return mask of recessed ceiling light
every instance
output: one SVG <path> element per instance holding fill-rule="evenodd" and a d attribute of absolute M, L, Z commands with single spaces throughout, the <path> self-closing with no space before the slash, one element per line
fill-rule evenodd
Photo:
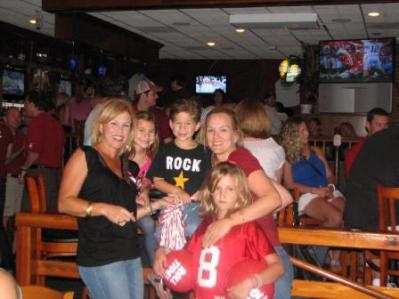
<path fill-rule="evenodd" d="M 37 24 L 37 20 L 36 17 L 33 17 L 29 19 L 29 23 L 35 25 L 33 24 Z"/>
<path fill-rule="evenodd" d="M 214 47 L 216 45 L 215 42 L 207 42 L 207 45 L 210 47 Z"/>
<path fill-rule="evenodd" d="M 371 11 L 373 12 L 369 12 L 368 15 L 368 16 L 372 17 L 376 17 L 380 16 L 380 13 L 376 11 Z"/>
<path fill-rule="evenodd" d="M 238 28 L 234 30 L 238 33 L 244 33 L 245 31 L 246 30 L 242 28 Z"/>

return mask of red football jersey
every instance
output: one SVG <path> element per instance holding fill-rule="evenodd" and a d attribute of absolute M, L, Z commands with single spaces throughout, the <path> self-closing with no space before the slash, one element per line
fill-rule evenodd
<path fill-rule="evenodd" d="M 194 268 L 197 269 L 195 288 L 195 294 L 197 299 L 213 299 L 227 296 L 226 290 L 227 286 L 229 271 L 236 263 L 248 258 L 252 259 L 263 260 L 265 256 L 274 251 L 263 231 L 256 222 L 250 222 L 232 228 L 230 232 L 212 246 L 208 248 L 202 248 L 202 242 L 203 236 L 208 226 L 212 223 L 212 219 L 207 218 L 203 221 L 187 245 L 187 249 L 193 254 Z"/>

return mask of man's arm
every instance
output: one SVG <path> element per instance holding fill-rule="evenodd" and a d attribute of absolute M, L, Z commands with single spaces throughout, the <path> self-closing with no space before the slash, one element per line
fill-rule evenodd
<path fill-rule="evenodd" d="M 27 158 L 22 166 L 20 167 L 21 171 L 19 177 L 19 182 L 22 183 L 23 183 L 27 170 L 28 169 L 36 162 L 39 156 L 39 153 L 31 152 L 33 151 L 28 151 Z"/>

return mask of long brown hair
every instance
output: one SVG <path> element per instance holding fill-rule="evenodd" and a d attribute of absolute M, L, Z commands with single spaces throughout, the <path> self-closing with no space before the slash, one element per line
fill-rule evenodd
<path fill-rule="evenodd" d="M 303 118 L 297 117 L 293 118 L 288 120 L 283 127 L 281 133 L 281 143 L 286 153 L 286 159 L 289 163 L 293 163 L 297 162 L 301 160 L 303 156 L 302 151 L 305 148 L 301 140 L 299 129 L 300 125 L 305 122 Z"/>

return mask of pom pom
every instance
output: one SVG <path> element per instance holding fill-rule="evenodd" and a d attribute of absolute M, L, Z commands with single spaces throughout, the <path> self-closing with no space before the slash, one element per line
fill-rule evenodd
<path fill-rule="evenodd" d="M 166 208 L 162 210 L 159 220 L 161 226 L 160 245 L 168 250 L 179 250 L 183 248 L 186 242 L 183 222 L 182 205 L 172 206 Z"/>

